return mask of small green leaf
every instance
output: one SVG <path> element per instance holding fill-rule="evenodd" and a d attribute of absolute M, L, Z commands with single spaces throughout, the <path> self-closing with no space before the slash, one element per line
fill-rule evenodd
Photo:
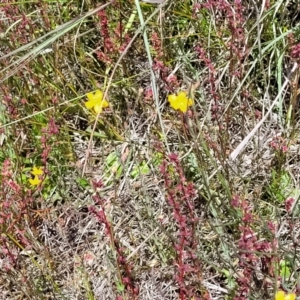
<path fill-rule="evenodd" d="M 280 263 L 280 276 L 285 279 L 285 280 L 289 278 L 291 273 L 290 271 L 290 267 L 288 262 L 284 260 L 283 259 Z"/>
<path fill-rule="evenodd" d="M 140 175 L 145 175 L 149 173 L 150 172 L 150 168 L 149 167 L 145 161 L 143 161 L 140 166 L 135 165 L 133 168 L 132 172 L 130 174 L 132 175 L 130 176 L 134 178 L 134 179 L 138 177 Z"/>
<path fill-rule="evenodd" d="M 224 269 L 222 269 L 223 274 L 228 278 L 230 276 L 230 272 L 228 270 Z"/>
<path fill-rule="evenodd" d="M 118 160 L 118 156 L 117 156 L 116 152 L 113 152 L 109 154 L 106 159 L 106 164 L 110 167 Z"/>
<path fill-rule="evenodd" d="M 123 284 L 119 282 L 117 282 L 116 285 L 117 285 L 117 289 L 119 292 L 123 292 L 125 288 L 124 284 Z"/>
<path fill-rule="evenodd" d="M 85 188 L 90 185 L 89 184 L 89 183 L 87 179 L 85 178 L 77 178 L 76 181 L 81 187 Z"/>
<path fill-rule="evenodd" d="M 106 175 L 110 176 L 113 173 L 115 176 L 115 178 L 120 178 L 122 174 L 123 170 L 122 163 L 121 165 L 120 159 L 117 153 L 115 152 L 113 152 L 109 154 L 106 159 Z"/>

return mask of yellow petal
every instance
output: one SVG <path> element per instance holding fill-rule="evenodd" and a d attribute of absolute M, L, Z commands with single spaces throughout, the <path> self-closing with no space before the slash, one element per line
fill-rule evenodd
<path fill-rule="evenodd" d="M 96 100 L 97 101 L 101 101 L 103 98 L 103 92 L 100 90 L 96 90 L 95 94 L 94 92 L 94 97 Z"/>
<path fill-rule="evenodd" d="M 101 103 L 101 104 L 103 108 L 107 108 L 109 105 L 109 104 L 104 98 Z"/>
<path fill-rule="evenodd" d="M 193 100 L 187 97 L 187 96 L 186 92 L 181 92 L 179 93 L 178 94 L 178 99 L 188 107 L 193 105 Z"/>
<path fill-rule="evenodd" d="M 284 291 L 278 291 L 275 296 L 275 300 L 285 300 L 285 295 Z"/>
<path fill-rule="evenodd" d="M 179 99 L 177 100 L 183 101 L 187 101 L 187 96 L 185 92 L 179 92 L 177 98 Z"/>
<path fill-rule="evenodd" d="M 177 110 L 180 109 L 180 103 L 178 101 L 174 101 L 170 103 L 170 105 L 173 109 Z"/>
<path fill-rule="evenodd" d="M 180 103 L 179 110 L 183 112 L 183 113 L 187 113 L 186 112 L 188 108 L 187 104 L 183 103 Z"/>
<path fill-rule="evenodd" d="M 33 167 L 32 172 L 31 170 L 31 174 L 32 174 L 36 176 L 37 175 L 42 175 L 43 173 L 43 172 L 42 168 L 38 167 Z"/>
<path fill-rule="evenodd" d="M 92 109 L 96 104 L 96 101 L 94 100 L 90 100 L 86 102 L 85 101 L 85 105 L 88 109 Z"/>
<path fill-rule="evenodd" d="M 285 300 L 295 300 L 296 299 L 296 295 L 293 293 L 289 294 L 287 294 L 284 299 Z"/>
<path fill-rule="evenodd" d="M 179 93 L 178 94 L 178 99 L 181 101 L 185 101 L 189 104 L 187 105 L 190 106 L 193 104 L 193 100 L 187 97 L 187 96 L 186 92 L 181 92 Z"/>
<path fill-rule="evenodd" d="M 88 99 L 88 100 L 93 101 L 101 101 L 103 97 L 103 92 L 99 90 L 96 90 L 94 93 L 92 92 L 86 94 L 86 95 Z"/>
<path fill-rule="evenodd" d="M 168 96 L 168 100 L 170 103 L 173 102 L 177 100 L 177 96 L 173 94 Z"/>
<path fill-rule="evenodd" d="M 186 96 L 180 95 L 180 97 L 178 97 L 178 102 L 179 100 L 178 106 L 179 104 L 179 110 L 183 112 L 184 114 L 187 111 L 188 107 L 188 100 Z"/>
<path fill-rule="evenodd" d="M 179 108 L 179 103 L 176 95 L 169 95 L 168 98 L 169 103 L 170 101 L 170 105 L 173 109 L 178 110 Z"/>
<path fill-rule="evenodd" d="M 107 108 L 109 105 L 109 103 L 105 100 L 103 100 L 99 103 L 95 104 L 94 109 L 97 114 L 102 112 L 103 108 Z"/>
<path fill-rule="evenodd" d="M 102 112 L 102 105 L 100 104 L 96 104 L 94 107 L 94 111 L 98 114 Z"/>
<path fill-rule="evenodd" d="M 95 101 L 94 93 L 90 92 L 91 93 L 87 93 L 86 95 L 89 101 Z"/>
<path fill-rule="evenodd" d="M 38 177 L 39 176 L 35 176 L 34 179 L 29 179 L 29 183 L 34 186 L 38 185 L 42 182 L 41 181 Z"/>
<path fill-rule="evenodd" d="M 188 106 L 192 106 L 194 102 L 192 99 L 188 99 Z"/>

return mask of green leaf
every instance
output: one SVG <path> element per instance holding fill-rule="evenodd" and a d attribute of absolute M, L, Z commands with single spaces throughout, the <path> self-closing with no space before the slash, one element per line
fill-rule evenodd
<path fill-rule="evenodd" d="M 140 175 L 145 175 L 149 173 L 150 171 L 150 169 L 146 162 L 147 161 L 143 161 L 140 166 L 136 165 L 133 168 L 131 174 L 130 172 L 131 177 L 135 179 Z"/>
<path fill-rule="evenodd" d="M 115 163 L 117 162 L 119 158 L 116 153 L 117 152 L 113 152 L 109 154 L 106 159 L 106 164 L 110 167 Z"/>
<path fill-rule="evenodd" d="M 122 174 L 123 170 L 122 164 L 121 164 L 119 156 L 117 152 L 113 152 L 109 154 L 106 159 L 106 176 L 107 174 L 109 178 L 112 172 L 115 176 L 115 178 L 120 178 Z"/>
<path fill-rule="evenodd" d="M 76 181 L 81 187 L 85 188 L 89 186 L 89 183 L 87 179 L 85 178 L 77 178 Z"/>
<path fill-rule="evenodd" d="M 125 285 L 120 282 L 116 282 L 117 288 L 117 289 L 119 292 L 123 292 L 125 288 Z"/>
<path fill-rule="evenodd" d="M 284 260 L 281 260 L 280 265 L 280 276 L 285 280 L 289 278 L 291 274 L 290 270 L 290 266 L 288 262 Z"/>

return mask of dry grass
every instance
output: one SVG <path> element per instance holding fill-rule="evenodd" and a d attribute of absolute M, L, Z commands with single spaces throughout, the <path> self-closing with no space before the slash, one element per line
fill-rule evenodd
<path fill-rule="evenodd" d="M 166 1 L 160 5 L 126 0 L 108 1 L 67 1 L 1 2 L 0 7 L 0 81 L 0 161 L 1 165 L 0 220 L 0 299 L 89 299 L 182 299 L 273 299 L 277 289 L 299 293 L 298 199 L 300 194 L 299 161 L 298 67 L 299 57 L 298 47 L 297 2 L 270 1 L 259 5 L 251 1 L 184 1 Z M 98 115 L 85 106 L 86 94 L 101 88 L 110 105 Z M 184 90 L 195 104 L 185 113 L 173 110 L 168 103 L 168 96 Z M 28 183 L 33 166 L 41 166 L 44 172 L 41 184 L 33 187 Z M 180 163 L 178 169 L 169 155 L 178 154 Z M 189 182 L 193 184 L 194 196 L 187 188 Z M 144 32 L 142 26 L 141 12 L 146 23 Z"/>

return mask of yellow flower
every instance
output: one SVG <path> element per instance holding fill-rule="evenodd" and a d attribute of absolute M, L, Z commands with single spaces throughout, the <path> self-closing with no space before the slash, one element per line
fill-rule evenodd
<path fill-rule="evenodd" d="M 43 174 L 43 171 L 41 167 L 33 167 L 32 172 L 31 170 L 31 174 L 36 175 L 34 176 L 41 175 Z"/>
<path fill-rule="evenodd" d="M 180 92 L 176 95 L 173 94 L 168 96 L 168 100 L 170 103 L 170 105 L 173 109 L 182 111 L 184 113 L 187 111 L 188 107 L 192 106 L 193 104 L 193 100 L 188 98 L 186 92 Z"/>
<path fill-rule="evenodd" d="M 44 173 L 41 167 L 33 167 L 31 173 L 33 176 L 34 174 L 34 179 L 29 179 L 29 183 L 34 186 L 38 185 L 40 184 L 42 180 L 39 177 Z"/>
<path fill-rule="evenodd" d="M 294 300 L 296 299 L 296 295 L 293 293 L 287 294 L 286 295 L 284 291 L 278 291 L 275 296 L 275 300 Z"/>
<path fill-rule="evenodd" d="M 86 94 L 88 100 L 89 101 L 85 102 L 85 106 L 89 109 L 94 109 L 94 110 L 97 114 L 102 112 L 103 108 L 105 108 L 109 106 L 109 103 L 104 99 L 103 98 L 103 92 L 99 90 L 96 90 L 95 93 L 91 92 Z"/>
<path fill-rule="evenodd" d="M 34 179 L 29 179 L 29 183 L 34 186 L 36 186 L 40 184 L 41 182 L 41 180 L 37 177 L 39 176 L 35 176 Z"/>

